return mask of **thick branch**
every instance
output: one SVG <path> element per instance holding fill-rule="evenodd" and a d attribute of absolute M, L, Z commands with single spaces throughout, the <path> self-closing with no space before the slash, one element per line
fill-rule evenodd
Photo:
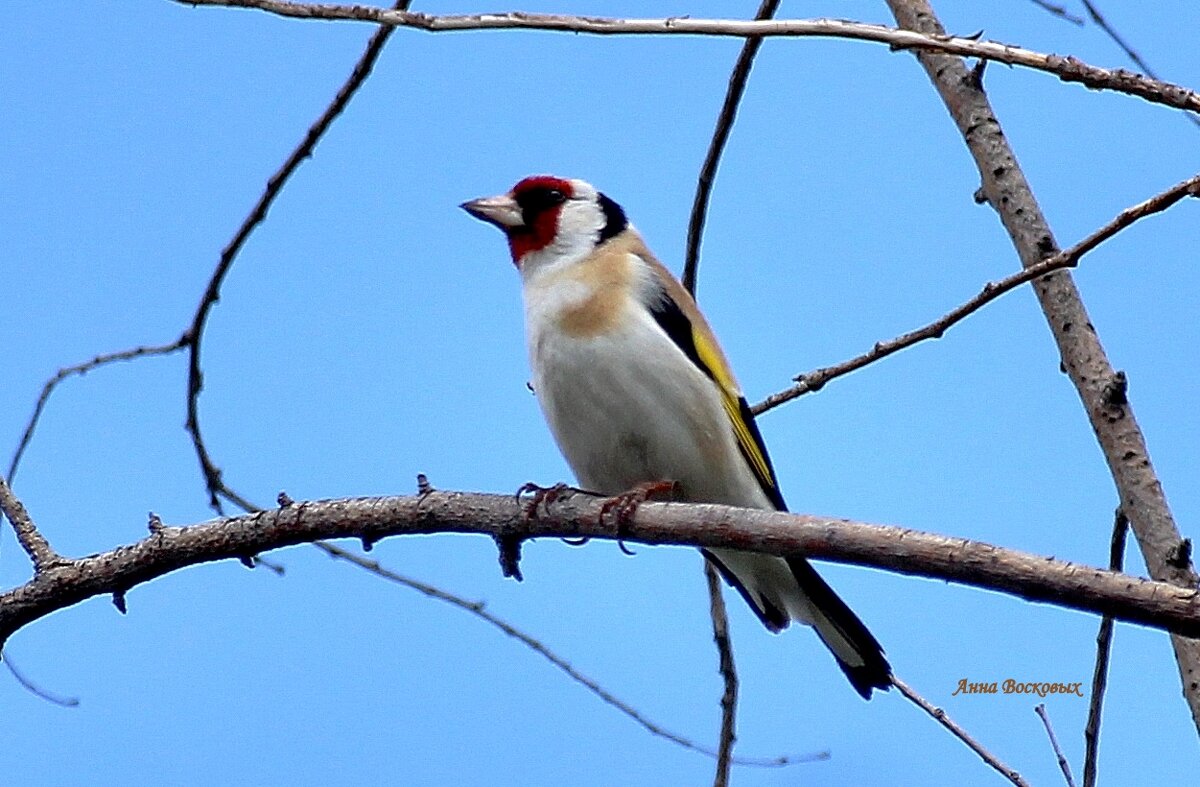
<path fill-rule="evenodd" d="M 519 539 L 546 537 L 617 538 L 613 526 L 599 523 L 600 500 L 582 493 L 561 500 L 531 521 L 511 495 L 450 492 L 434 492 L 421 496 L 346 499 L 293 504 L 283 508 L 183 527 L 158 527 L 147 539 L 97 555 L 55 563 L 23 585 L 0 595 L 0 646 L 19 628 L 50 613 L 100 594 L 121 596 L 139 584 L 187 566 L 224 559 L 242 559 L 268 550 L 324 539 L 351 537 L 373 542 L 388 536 L 409 534 L 468 533 Z M 1194 636 L 1200 635 L 1200 594 L 1193 590 L 980 543 L 903 529 L 821 517 L 708 505 L 646 503 L 620 534 L 624 541 L 743 549 L 785 555 L 794 553 L 951 581 L 1102 614 Z"/>
<path fill-rule="evenodd" d="M 1038 279 L 1033 286 L 1062 357 L 1063 367 L 1077 389 L 1106 460 L 1151 576 L 1192 590 L 1198 582 L 1149 457 L 1147 446 L 1126 396 L 1126 379 L 1112 368 L 1069 272 L 1061 271 Z M 976 161 L 987 200 L 997 211 L 1026 269 L 1058 251 L 1056 241 L 983 90 L 980 72 L 970 73 L 960 58 L 920 51 L 916 55 L 941 96 Z M 1200 730 L 1200 641 L 1172 637 L 1183 686 L 1196 725 Z M 926 0 L 887 0 L 900 26 L 935 35 L 945 32 Z"/>
<path fill-rule="evenodd" d="M 1138 96 L 1148 101 L 1200 113 L 1200 95 L 1189 89 L 1119 69 L 1113 70 L 1089 65 L 1075 58 L 1041 53 L 997 42 L 903 30 L 850 21 L 829 19 L 756 21 L 723 19 L 699 19 L 684 17 L 657 19 L 626 19 L 512 12 L 508 13 L 442 16 L 397 11 L 369 6 L 295 3 L 282 0 L 175 0 L 190 5 L 209 5 L 254 8 L 290 18 L 361 21 L 390 26 L 416 28 L 430 32 L 477 30 L 518 29 L 610 35 L 696 35 L 738 37 L 829 37 L 889 44 L 892 49 L 920 49 L 996 61 L 1055 74 L 1063 81 L 1078 82 L 1092 89 L 1112 90 Z"/>

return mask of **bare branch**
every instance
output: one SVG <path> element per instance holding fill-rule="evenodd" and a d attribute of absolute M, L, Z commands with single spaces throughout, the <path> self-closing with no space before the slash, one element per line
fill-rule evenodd
<path fill-rule="evenodd" d="M 62 560 L 36 526 L 22 503 L 16 496 L 6 481 L 0 477 L 0 510 L 8 519 L 13 528 L 18 541 L 31 560 L 36 574 L 41 573 Z"/>
<path fill-rule="evenodd" d="M 84 374 L 97 368 L 116 362 L 132 360 L 142 357 L 165 355 L 173 353 L 185 347 L 190 341 L 189 335 L 185 333 L 178 339 L 168 344 L 153 346 L 141 346 L 113 353 L 98 355 L 86 362 L 60 369 L 44 384 L 33 411 L 9 465 L 7 476 L 9 483 L 12 483 L 21 460 L 32 438 L 50 396 L 59 383 L 71 376 Z"/>
<path fill-rule="evenodd" d="M 1061 354 L 1062 365 L 1078 392 L 1120 495 L 1120 504 L 1129 519 L 1152 578 L 1193 590 L 1199 580 L 1190 560 L 1178 550 L 1183 542 L 1150 459 L 1146 443 L 1125 393 L 1127 380 L 1113 369 L 1068 271 L 1059 271 L 1035 281 L 1034 290 Z M 979 79 L 973 78 L 960 58 L 920 51 L 916 54 L 946 105 L 975 160 L 982 182 L 983 195 L 998 213 L 1025 268 L 1031 268 L 1058 251 L 1057 243 L 992 109 Z M 1196 727 L 1200 730 L 1200 640 L 1172 636 L 1182 684 Z M 934 35 L 945 33 L 927 0 L 887 0 L 900 25 Z"/>
<path fill-rule="evenodd" d="M 1030 787 L 1018 772 L 1001 761 L 948 716 L 944 710 L 931 704 L 923 697 L 893 674 L 892 683 L 902 694 L 919 707 L 966 745 L 990 766 L 1011 782 L 1018 787 Z"/>
<path fill-rule="evenodd" d="M 1130 60 L 1140 68 L 1147 76 L 1157 80 L 1161 79 L 1149 65 L 1115 29 L 1100 12 L 1093 2 L 1089 0 L 1082 0 L 1084 6 L 1093 22 L 1105 32 L 1122 50 Z M 1200 117 L 1189 114 L 1185 116 L 1195 125 L 1200 126 Z"/>
<path fill-rule="evenodd" d="M 1102 619 L 1097 636 L 1097 652 L 1087 720 L 1084 731 L 1085 743 L 1085 755 L 1083 773 L 1083 787 L 1095 787 L 1097 776 L 1098 750 L 1102 707 L 1106 688 L 1114 621 L 1112 617 L 1106 615 Z M 1116 512 L 1110 547 L 1110 571 L 1122 572 L 1129 522 L 1119 507 Z"/>
<path fill-rule="evenodd" d="M 924 340 L 941 338 L 948 329 L 1007 292 L 1059 269 L 1075 267 L 1084 255 L 1140 219 L 1165 210 L 1187 196 L 1200 197 L 1200 173 L 1142 202 L 1125 209 L 1112 220 L 1069 249 L 1049 257 L 1003 279 L 985 284 L 977 295 L 931 323 L 887 341 L 878 342 L 867 352 L 836 365 L 822 368 L 797 376 L 795 385 L 769 396 L 751 409 L 756 415 L 810 392 L 818 391 L 831 380 L 852 372 Z"/>
<path fill-rule="evenodd" d="M 1057 17 L 1063 20 L 1078 26 L 1083 26 L 1085 23 L 1082 18 L 1069 12 L 1066 8 L 1043 0 L 1030 0 L 1036 5 Z"/>
<path fill-rule="evenodd" d="M 701 168 L 689 224 L 682 282 L 689 293 L 695 296 L 700 247 L 713 182 L 718 164 L 730 134 L 754 60 L 762 43 L 762 37 L 747 37 L 730 77 L 727 89 L 714 133 Z M 759 20 L 772 19 L 778 8 L 780 0 L 763 0 L 755 16 Z"/>
<path fill-rule="evenodd" d="M 1058 763 L 1066 781 L 1067 787 L 1076 787 L 1069 763 L 1062 750 L 1055 734 L 1044 704 L 1040 703 L 1034 709 L 1042 721 Z"/>
<path fill-rule="evenodd" d="M 186 335 L 191 337 L 189 349 L 186 428 L 192 439 L 210 497 L 210 504 L 218 513 L 222 512 L 219 496 L 222 487 L 221 472 L 213 460 L 203 439 L 199 423 L 198 402 L 203 383 L 200 355 L 203 334 L 210 311 L 219 299 L 221 286 L 239 252 L 253 231 L 265 218 L 270 207 L 288 180 L 304 160 L 311 157 L 317 144 L 336 118 L 340 115 L 369 75 L 394 28 L 381 27 L 373 34 L 357 64 L 332 101 L 308 130 L 305 136 L 281 166 L 268 180 L 264 191 L 232 239 L 222 252 Z M 400 0 L 395 7 L 398 14 L 408 7 L 410 0 Z"/>
<path fill-rule="evenodd" d="M 344 499 L 298 503 L 283 508 L 183 527 L 165 526 L 143 540 L 96 555 L 54 563 L 26 583 L 0 595 L 0 646 L 17 629 L 50 613 L 98 595 L 123 594 L 139 584 L 187 566 L 224 559 L 240 559 L 277 548 L 332 538 L 352 538 L 374 542 L 388 536 L 439 533 L 504 534 L 513 538 L 618 538 L 611 525 L 599 523 L 600 499 L 581 494 L 560 500 L 533 520 L 525 516 L 523 504 L 509 495 L 439 491 L 417 496 Z M 1101 614 L 1193 636 L 1200 634 L 1200 591 L 962 539 L 831 518 L 712 505 L 646 503 L 622 529 L 619 538 L 631 542 L 739 549 L 783 555 L 800 554 L 955 582 Z"/>
<path fill-rule="evenodd" d="M 714 787 L 728 787 L 730 764 L 733 758 L 732 752 L 736 739 L 736 714 L 739 683 L 734 659 L 726 609 L 723 598 L 720 578 L 711 561 L 704 559 L 704 571 L 710 602 L 710 614 L 712 621 L 714 642 L 718 651 L 719 669 L 724 687 L 720 703 L 722 714 L 716 772 L 714 778 Z"/>
<path fill-rule="evenodd" d="M 317 541 L 313 545 L 332 557 L 343 560 L 388 580 L 409 588 L 431 598 L 451 605 L 483 620 L 542 656 L 573 680 L 582 685 L 604 702 L 629 717 L 653 735 L 663 738 L 682 747 L 714 758 L 718 758 L 718 753 L 676 733 L 666 729 L 647 718 L 635 708 L 611 694 L 598 683 L 580 672 L 564 659 L 538 640 L 488 611 L 483 601 L 470 601 L 436 587 L 386 568 L 379 563 L 333 544 Z M 791 757 L 782 756 L 775 758 L 734 758 L 733 763 L 741 766 L 778 767 L 812 760 L 813 756 Z"/>
<path fill-rule="evenodd" d="M 64 697 L 50 693 L 30 680 L 15 666 L 10 655 L 6 653 L 0 653 L 0 658 L 16 681 L 26 690 L 40 699 L 61 707 L 78 707 L 80 703 L 79 699 L 74 697 Z"/>
<path fill-rule="evenodd" d="M 359 5 L 325 5 L 287 2 L 283 0 L 175 0 L 181 4 L 254 8 L 289 18 L 361 21 L 390 26 L 415 28 L 429 32 L 516 29 L 612 35 L 699 35 L 733 37 L 831 37 L 887 44 L 893 50 L 917 49 L 985 59 L 1055 74 L 1063 81 L 1080 83 L 1092 89 L 1111 90 L 1137 96 L 1148 101 L 1200 113 L 1200 95 L 1192 90 L 1133 73 L 1096 67 L 1072 57 L 1045 54 L 997 42 L 945 35 L 928 35 L 914 31 L 834 19 L 756 21 L 681 17 L 660 19 L 627 19 L 522 13 L 439 16 L 398 11 Z"/>

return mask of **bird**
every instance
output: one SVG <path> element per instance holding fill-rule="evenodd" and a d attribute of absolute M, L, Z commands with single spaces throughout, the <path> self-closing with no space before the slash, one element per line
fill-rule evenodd
<path fill-rule="evenodd" d="M 461 203 L 462 210 L 502 230 L 521 280 L 527 344 L 534 393 L 557 444 L 583 490 L 614 497 L 649 485 L 671 483 L 678 500 L 787 511 L 765 443 L 723 352 L 691 295 L 649 249 L 619 204 L 583 180 L 536 174 L 521 180 L 508 192 Z M 710 548 L 701 552 L 740 594 L 768 630 L 776 634 L 794 621 L 812 626 L 856 691 L 865 699 L 891 685 L 891 667 L 879 642 L 803 556 L 780 557 L 741 550 Z"/>

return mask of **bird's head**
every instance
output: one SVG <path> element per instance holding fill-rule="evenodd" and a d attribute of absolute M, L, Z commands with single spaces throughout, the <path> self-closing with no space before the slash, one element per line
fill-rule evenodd
<path fill-rule="evenodd" d="M 569 263 L 584 258 L 597 246 L 626 229 L 628 223 L 621 207 L 584 181 L 540 175 L 524 178 L 505 194 L 471 200 L 460 206 L 473 216 L 495 225 L 506 234 L 514 264 L 527 276 L 535 269 Z"/>

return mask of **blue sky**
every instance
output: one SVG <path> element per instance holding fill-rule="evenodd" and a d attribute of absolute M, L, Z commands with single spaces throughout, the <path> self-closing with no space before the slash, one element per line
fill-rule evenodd
<path fill-rule="evenodd" d="M 206 335 L 201 413 L 209 444 L 231 487 L 266 505 L 283 488 L 295 499 L 412 492 L 419 471 L 440 488 L 510 492 L 526 481 L 571 480 L 528 391 L 518 281 L 500 236 L 455 207 L 538 171 L 588 179 L 623 205 L 661 258 L 678 271 L 695 180 L 739 41 L 494 33 L 432 34 L 398 31 L 360 95 L 287 188 L 234 267 Z M 81 699 L 71 710 L 43 703 L 0 674 L 0 705 L 10 720 L 0 766 L 11 784 L 707 784 L 713 763 L 649 735 L 529 651 L 476 619 L 304 547 L 277 553 L 285 578 L 229 562 L 182 571 L 132 590 L 127 617 L 97 598 L 19 631 L 5 652 L 44 688 Z M 114 349 L 173 340 L 189 320 L 219 253 L 274 171 L 343 81 L 372 28 L 147 1 L 32 4 L 0 28 L 0 69 L 7 87 L 0 127 L 0 236 L 4 251 L 0 456 L 14 449 L 43 381 L 59 368 Z M 716 184 L 700 276 L 700 299 L 752 400 L 785 387 L 793 374 L 839 361 L 937 316 L 1019 265 L 993 212 L 971 202 L 979 177 L 943 107 L 912 57 L 864 43 L 781 39 L 765 44 Z M 1008 295 L 945 336 L 872 366 L 759 419 L 793 510 L 913 527 L 1093 564 L 1106 563 L 1115 495 L 1096 443 L 1030 291 Z M 371 555 L 390 567 L 475 600 L 529 632 L 661 725 L 704 743 L 716 742 L 719 688 L 699 556 L 692 550 L 642 547 L 629 559 L 611 545 L 528 544 L 522 585 L 501 578 L 489 540 L 450 536 L 385 540 Z M 108 368 L 65 383 L 52 400 L 14 486 L 59 551 L 77 556 L 141 538 L 150 509 L 174 525 L 212 516 L 184 428 L 185 358 L 176 355 Z M 1031 698 L 951 696 L 959 680 L 1091 681 L 1096 618 L 996 594 L 850 566 L 821 569 L 882 641 L 897 672 L 1036 784 L 1062 783 Z M 831 760 L 779 770 L 737 769 L 736 785 L 1001 783 L 973 755 L 895 693 L 862 703 L 809 631 L 770 636 L 731 596 L 733 634 L 742 682 L 738 753 L 762 757 L 830 750 Z M 1175 515 L 1186 535 L 1200 514 L 1196 296 L 1200 206 L 1185 203 L 1128 231 L 1087 257 L 1075 276 L 1114 366 L 1128 372 L 1132 400 Z M 1200 170 L 1200 131 L 1173 110 L 992 64 L 985 77 L 991 99 L 1061 244 L 1069 246 L 1118 212 Z M 1118 625 L 1103 730 L 1101 783 L 1192 784 L 1199 750 L 1165 634 Z M 1117 67 L 1126 60 L 1095 27 L 1073 28 L 1022 0 L 937 3 L 948 28 Z M 1200 86 L 1196 3 L 1100 6 L 1166 79 Z M 624 3 L 523 6 L 610 15 L 751 15 L 757 3 Z M 1052 696 L 1045 704 L 1078 775 L 1086 699 Z M 882 3 L 784 4 L 784 14 L 889 21 Z M 9 588 L 30 571 L 7 528 L 0 538 L 0 583 Z M 422 3 L 419 11 L 461 12 L 507 8 Z"/>

